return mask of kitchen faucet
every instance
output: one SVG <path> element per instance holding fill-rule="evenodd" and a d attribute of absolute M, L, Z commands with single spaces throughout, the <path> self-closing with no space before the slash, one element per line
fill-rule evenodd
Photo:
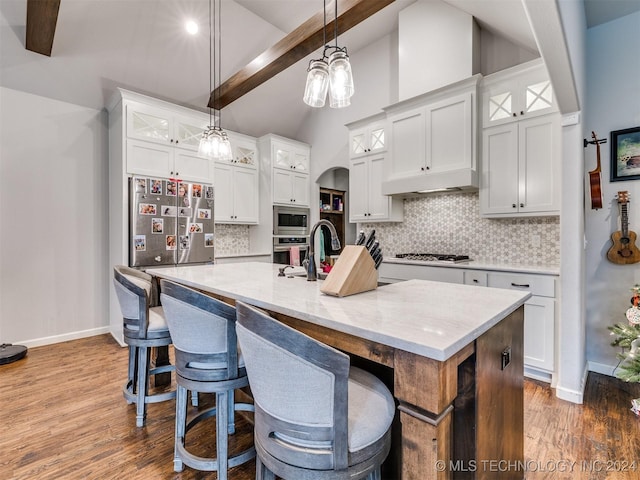
<path fill-rule="evenodd" d="M 317 281 L 317 271 L 314 256 L 314 252 L 315 248 L 314 243 L 315 232 L 322 224 L 329 228 L 331 235 L 331 245 L 333 250 L 337 250 L 341 248 L 340 242 L 334 225 L 329 221 L 325 219 L 321 219 L 312 227 L 309 240 L 307 272 L 307 281 Z"/>

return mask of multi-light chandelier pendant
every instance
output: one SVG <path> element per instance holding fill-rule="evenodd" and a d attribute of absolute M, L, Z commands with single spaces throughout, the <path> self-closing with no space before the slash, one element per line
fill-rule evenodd
<path fill-rule="evenodd" d="M 221 127 L 221 114 L 219 109 L 218 111 L 217 120 L 213 118 L 211 106 L 209 109 L 209 125 L 205 130 L 200 141 L 198 154 L 217 160 L 228 161 L 232 159 L 232 155 L 231 146 L 227 134 Z M 212 92 L 212 76 L 214 84 L 220 85 L 221 65 L 221 9 L 220 0 L 209 0 L 209 92 Z M 213 55 L 213 64 L 215 64 L 217 58 L 217 65 L 212 74 L 212 53 Z"/>
<path fill-rule="evenodd" d="M 337 0 L 335 0 L 334 34 L 335 38 L 335 46 L 326 45 L 326 0 L 323 1 L 324 11 L 323 36 L 324 49 L 322 59 L 311 60 L 309 64 L 306 85 L 303 99 L 306 104 L 313 107 L 323 107 L 326 102 L 327 93 L 329 93 L 329 103 L 331 108 L 342 108 L 350 105 L 350 100 L 354 92 L 354 86 L 352 72 L 346 47 L 338 47 L 337 42 L 338 32 L 337 17 Z M 333 49 L 330 55 L 326 54 Z"/>

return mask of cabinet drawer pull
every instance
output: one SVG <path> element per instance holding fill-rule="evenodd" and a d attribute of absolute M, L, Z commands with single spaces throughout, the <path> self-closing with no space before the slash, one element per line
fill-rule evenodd
<path fill-rule="evenodd" d="M 511 281 L 511 286 L 515 287 L 528 288 L 530 287 L 530 284 L 520 284 L 512 282 Z"/>

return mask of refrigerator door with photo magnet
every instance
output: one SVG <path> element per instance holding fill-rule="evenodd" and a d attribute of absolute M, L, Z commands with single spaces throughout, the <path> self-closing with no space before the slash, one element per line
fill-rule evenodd
<path fill-rule="evenodd" d="M 213 240 L 214 236 L 214 210 L 213 187 L 209 185 L 180 183 L 184 186 L 184 197 L 182 194 L 183 190 L 179 185 L 177 207 L 178 211 L 177 226 L 178 245 L 177 260 L 178 264 L 214 262 L 214 256 Z"/>
<path fill-rule="evenodd" d="M 130 267 L 140 267 L 158 265 L 173 265 L 183 263 L 201 263 L 214 261 L 213 240 L 214 236 L 213 201 L 213 187 L 209 185 L 188 183 L 172 179 L 164 179 L 133 177 L 130 182 Z"/>

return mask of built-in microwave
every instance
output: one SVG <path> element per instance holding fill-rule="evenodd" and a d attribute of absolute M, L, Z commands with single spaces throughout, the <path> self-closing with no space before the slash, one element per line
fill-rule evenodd
<path fill-rule="evenodd" d="M 273 231 L 274 235 L 295 236 L 305 236 L 309 235 L 309 229 L 310 211 L 308 208 L 294 207 L 274 206 L 274 218 Z"/>

